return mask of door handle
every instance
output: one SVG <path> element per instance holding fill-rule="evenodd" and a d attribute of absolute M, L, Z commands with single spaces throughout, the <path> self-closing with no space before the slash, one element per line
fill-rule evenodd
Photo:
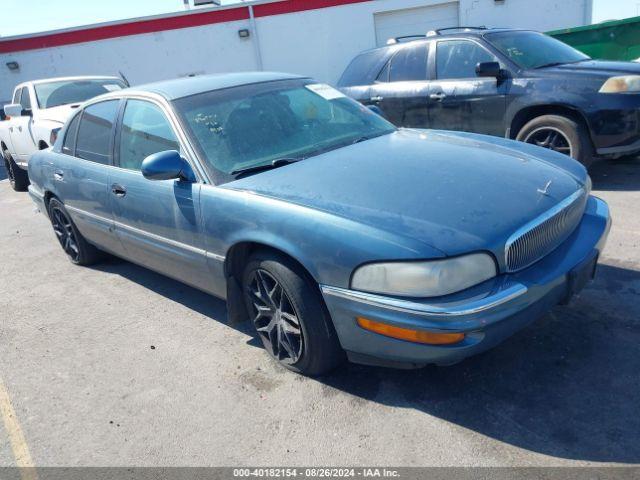
<path fill-rule="evenodd" d="M 113 184 L 111 190 L 113 194 L 117 197 L 124 197 L 126 194 L 126 188 L 121 185 L 117 184 Z"/>
<path fill-rule="evenodd" d="M 13 126 L 9 127 L 9 131 L 12 132 L 13 132 L 13 127 L 11 127 Z"/>
<path fill-rule="evenodd" d="M 18 131 L 21 132 L 22 132 L 22 126 L 18 126 Z"/>
<path fill-rule="evenodd" d="M 376 103 L 382 101 L 384 97 L 380 96 L 372 96 L 370 99 L 370 101 Z"/>
<path fill-rule="evenodd" d="M 444 99 L 447 95 L 443 92 L 439 92 L 437 93 L 433 93 L 429 95 L 429 98 L 433 100 L 440 101 Z"/>
<path fill-rule="evenodd" d="M 54 180 L 59 181 L 63 181 L 64 177 L 64 172 L 61 170 L 56 170 L 54 173 Z"/>

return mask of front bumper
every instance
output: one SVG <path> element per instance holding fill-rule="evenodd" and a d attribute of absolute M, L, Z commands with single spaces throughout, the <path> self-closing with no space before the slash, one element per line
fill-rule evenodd
<path fill-rule="evenodd" d="M 420 299 L 409 300 L 405 298 L 389 297 L 323 285 L 321 289 L 342 346 L 353 361 L 402 367 L 430 364 L 450 364 L 491 348 L 539 317 L 555 305 L 564 301 L 570 295 L 569 278 L 572 269 L 603 250 L 611 223 L 607 203 L 595 197 L 589 197 L 585 213 L 578 227 L 564 243 L 550 254 L 527 269 L 512 274 L 502 275 L 459 293 L 443 297 L 437 301 Z M 433 332 L 464 332 L 466 338 L 459 343 L 441 346 L 418 344 L 385 336 L 360 328 L 355 321 L 358 316 L 400 327 Z"/>

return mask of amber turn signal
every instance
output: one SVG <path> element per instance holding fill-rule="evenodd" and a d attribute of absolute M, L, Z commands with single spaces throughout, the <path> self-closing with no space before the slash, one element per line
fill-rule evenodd
<path fill-rule="evenodd" d="M 465 336 L 464 333 L 439 333 L 422 331 L 403 328 L 372 320 L 357 316 L 356 320 L 358 325 L 362 328 L 385 336 L 417 343 L 436 345 L 445 345 L 457 343 L 463 340 Z"/>

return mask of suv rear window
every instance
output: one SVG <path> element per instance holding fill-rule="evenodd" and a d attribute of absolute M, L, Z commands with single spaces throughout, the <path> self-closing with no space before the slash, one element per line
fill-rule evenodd
<path fill-rule="evenodd" d="M 345 70 L 338 83 L 338 87 L 347 87 L 361 85 L 367 85 L 372 84 L 389 57 L 393 52 L 389 49 L 378 49 L 365 52 L 355 57 Z"/>

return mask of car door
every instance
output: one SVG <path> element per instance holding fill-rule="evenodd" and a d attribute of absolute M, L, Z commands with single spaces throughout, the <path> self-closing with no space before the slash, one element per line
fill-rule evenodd
<path fill-rule="evenodd" d="M 435 50 L 431 57 L 430 70 L 435 78 L 431 83 L 429 95 L 429 108 L 431 127 L 437 129 L 456 130 L 503 136 L 505 131 L 506 98 L 509 82 L 495 78 L 478 77 L 475 70 L 478 63 L 485 62 L 499 62 L 495 56 L 476 41 L 468 39 L 442 40 L 436 41 Z"/>
<path fill-rule="evenodd" d="M 11 142 L 14 150 L 17 163 L 21 164 L 28 161 L 29 157 L 36 149 L 32 133 L 32 103 L 28 86 L 24 86 L 21 90 L 19 102 L 22 107 L 22 115 L 11 119 L 10 129 L 9 127 Z"/>
<path fill-rule="evenodd" d="M 85 238 L 96 245 L 115 254 L 123 254 L 123 248 L 114 231 L 114 225 L 108 193 L 109 189 L 109 174 L 111 169 L 113 138 L 115 130 L 115 122 L 120 101 L 116 99 L 91 104 L 72 118 L 66 131 L 61 151 L 56 157 L 49 172 L 52 189 L 64 204 L 78 228 Z"/>
<path fill-rule="evenodd" d="M 109 196 L 117 233 L 124 247 L 126 257 L 137 263 L 202 289 L 206 289 L 211 280 L 201 228 L 201 216 L 199 205 L 200 183 L 183 180 L 148 180 L 141 173 L 141 162 L 149 155 L 162 151 L 171 150 L 183 151 L 176 133 L 177 125 L 172 122 L 169 112 L 162 104 L 148 99 L 128 98 L 121 113 L 115 149 L 116 167 L 111 171 Z"/>
<path fill-rule="evenodd" d="M 429 42 L 416 42 L 407 45 L 395 53 L 378 75 L 376 82 L 371 88 L 370 92 L 371 98 L 369 103 L 378 106 L 388 120 L 398 126 L 424 128 L 428 127 L 428 105 L 429 83 L 427 77 L 427 63 Z"/>

